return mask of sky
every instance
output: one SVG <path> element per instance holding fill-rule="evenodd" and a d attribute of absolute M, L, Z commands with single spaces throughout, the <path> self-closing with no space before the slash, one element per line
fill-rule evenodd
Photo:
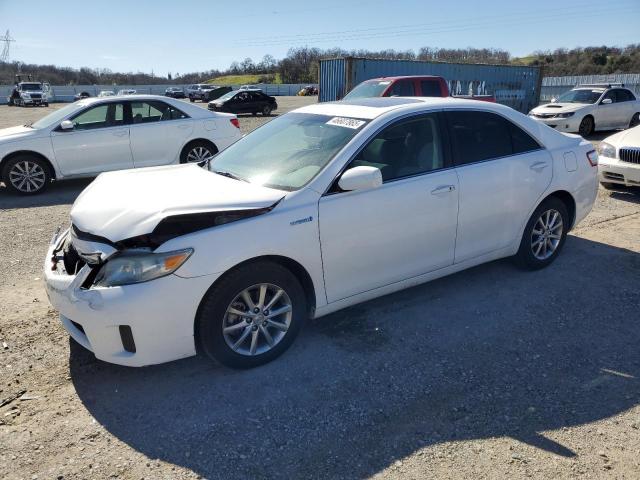
<path fill-rule="evenodd" d="M 228 1 L 154 0 L 94 2 L 71 0 L 59 2 L 36 0 L 24 1 L 0 0 L 0 36 L 8 29 L 15 41 L 11 43 L 10 60 L 73 67 L 107 68 L 118 72 L 141 71 L 165 77 L 169 71 L 174 74 L 227 68 L 231 62 L 249 57 L 257 62 L 267 53 L 279 59 L 285 56 L 289 48 L 303 46 L 323 48 L 419 50 L 422 46 L 446 48 L 486 47 L 503 49 L 518 57 L 542 50 L 583 46 L 621 46 L 640 42 L 640 0 L 544 0 L 528 1 L 506 0 L 457 0 L 453 1 L 411 0 L 376 1 L 344 0 L 307 1 L 303 0 L 246 0 L 237 3 Z"/>

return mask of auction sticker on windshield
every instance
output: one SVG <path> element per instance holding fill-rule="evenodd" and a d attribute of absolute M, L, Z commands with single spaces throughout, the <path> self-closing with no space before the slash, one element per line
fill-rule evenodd
<path fill-rule="evenodd" d="M 361 127 L 361 126 L 367 122 L 351 118 L 341 117 L 335 117 L 325 123 L 331 125 L 339 126 L 353 129 L 357 129 Z"/>

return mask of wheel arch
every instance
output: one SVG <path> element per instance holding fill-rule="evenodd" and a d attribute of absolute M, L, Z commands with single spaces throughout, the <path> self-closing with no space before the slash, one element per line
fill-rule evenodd
<path fill-rule="evenodd" d="M 565 190 L 557 190 L 542 198 L 541 200 L 536 207 L 536 208 L 549 198 L 554 197 L 558 199 L 564 203 L 567 209 L 570 219 L 570 224 L 569 231 L 573 228 L 575 222 L 576 212 L 576 203 L 573 195 L 569 192 Z"/>
<path fill-rule="evenodd" d="M 2 173 L 5 166 L 8 161 L 17 156 L 22 155 L 29 155 L 34 156 L 44 161 L 48 168 L 51 179 L 56 179 L 57 175 L 56 170 L 52 162 L 44 155 L 38 152 L 31 150 L 16 150 L 18 151 L 13 151 L 3 157 L 0 161 L 0 174 Z"/>
<path fill-rule="evenodd" d="M 199 338 L 199 329 L 198 320 L 204 299 L 211 290 L 224 281 L 229 274 L 239 268 L 254 263 L 262 261 L 270 261 L 279 264 L 291 272 L 299 281 L 304 291 L 307 302 L 308 317 L 312 317 L 316 307 L 316 291 L 311 276 L 305 267 L 297 261 L 282 255 L 263 255 L 249 259 L 235 265 L 227 270 L 217 279 L 213 283 L 206 291 L 199 303 L 194 320 L 194 338 Z"/>

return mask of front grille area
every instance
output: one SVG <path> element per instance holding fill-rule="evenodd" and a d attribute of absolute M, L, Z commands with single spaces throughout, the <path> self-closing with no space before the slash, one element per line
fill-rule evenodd
<path fill-rule="evenodd" d="M 86 262 L 81 258 L 76 250 L 73 246 L 69 238 L 66 239 L 63 249 L 63 259 L 66 272 L 70 275 L 76 275 L 85 264 Z"/>
<path fill-rule="evenodd" d="M 41 99 L 42 97 L 42 95 L 40 94 L 32 94 L 30 95 L 32 99 Z"/>
<path fill-rule="evenodd" d="M 620 148 L 619 154 L 620 160 L 626 162 L 637 164 L 640 164 L 640 148 L 626 147 Z"/>
<path fill-rule="evenodd" d="M 537 113 L 532 115 L 536 116 L 535 117 L 544 119 L 556 117 L 554 116 L 557 114 L 553 113 L 548 113 L 550 114 L 542 113 Z"/>

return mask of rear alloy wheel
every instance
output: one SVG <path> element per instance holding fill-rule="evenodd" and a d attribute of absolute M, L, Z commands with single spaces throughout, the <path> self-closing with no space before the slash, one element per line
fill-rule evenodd
<path fill-rule="evenodd" d="M 231 272 L 205 295 L 197 316 L 199 344 L 208 356 L 231 368 L 249 368 L 265 364 L 282 354 L 292 343 L 303 325 L 307 314 L 306 297 L 302 288 L 296 277 L 287 269 L 279 264 L 267 260 L 242 266 Z"/>
<path fill-rule="evenodd" d="M 183 151 L 181 155 L 181 163 L 198 163 L 206 160 L 215 155 L 218 151 L 216 147 L 209 143 L 204 141 L 196 141 L 187 146 Z"/>
<path fill-rule="evenodd" d="M 640 125 L 640 113 L 635 113 L 631 119 L 629 126 L 629 128 L 632 128 L 637 126 Z"/>
<path fill-rule="evenodd" d="M 516 261 L 524 268 L 534 270 L 545 267 L 554 261 L 561 249 L 565 241 L 569 225 L 569 219 L 566 206 L 561 200 L 552 197 L 546 200 L 535 210 L 525 228 L 518 253 L 516 255 Z"/>
<path fill-rule="evenodd" d="M 265 105 L 262 110 L 262 115 L 264 116 L 268 116 L 271 114 L 272 108 L 270 105 Z"/>
<path fill-rule="evenodd" d="M 579 134 L 584 137 L 586 137 L 592 134 L 594 130 L 594 122 L 593 117 L 589 116 L 585 116 L 582 120 L 579 126 Z"/>
<path fill-rule="evenodd" d="M 19 155 L 8 161 L 3 171 L 2 178 L 5 184 L 10 190 L 23 195 L 31 195 L 40 193 L 47 187 L 50 182 L 51 177 L 48 165 L 42 160 L 37 157 L 26 155 Z"/>

